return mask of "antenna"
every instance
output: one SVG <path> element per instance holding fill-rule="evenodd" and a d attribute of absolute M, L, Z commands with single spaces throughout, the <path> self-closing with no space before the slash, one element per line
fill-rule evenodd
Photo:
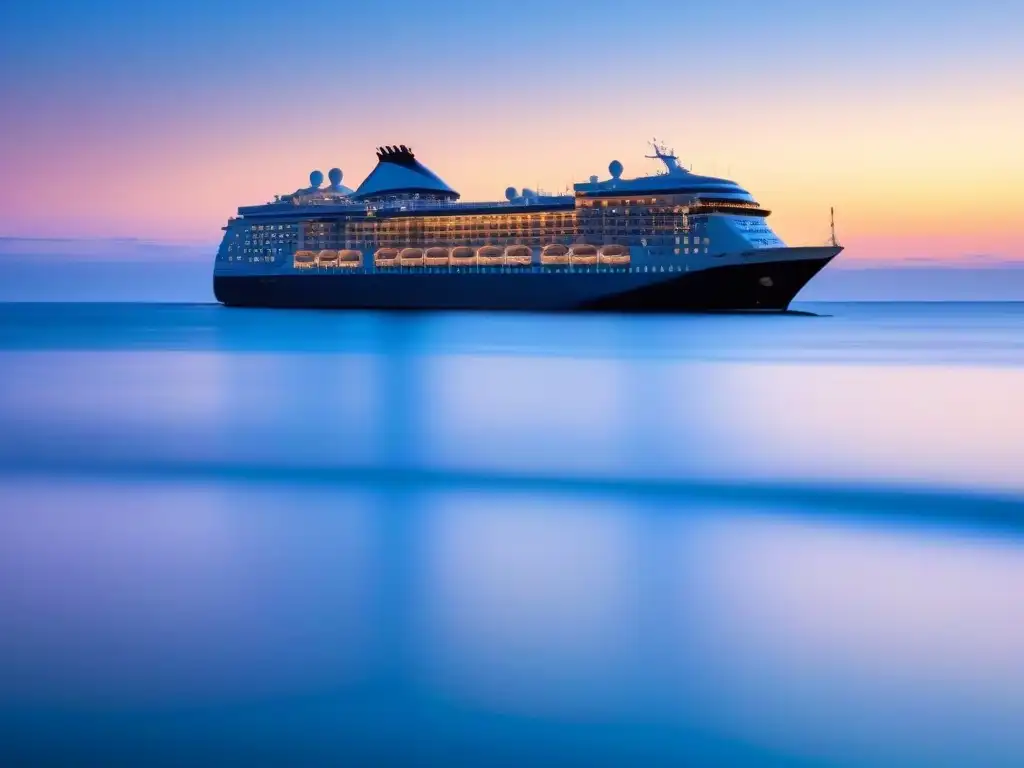
<path fill-rule="evenodd" d="M 654 155 L 645 156 L 646 159 L 655 159 L 661 161 L 665 167 L 664 172 L 670 175 L 689 172 L 689 170 L 679 165 L 678 160 L 673 150 L 667 148 L 664 142 L 660 142 L 654 137 L 650 143 L 654 151 Z"/>
<path fill-rule="evenodd" d="M 838 246 L 835 229 L 834 214 L 834 207 L 830 207 L 830 223 L 831 239 L 830 244 L 833 246 Z"/>

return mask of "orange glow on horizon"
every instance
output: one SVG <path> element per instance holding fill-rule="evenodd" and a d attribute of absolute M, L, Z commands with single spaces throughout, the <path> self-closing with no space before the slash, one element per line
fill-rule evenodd
<path fill-rule="evenodd" d="M 0 235 L 131 236 L 179 240 L 219 240 L 221 227 L 239 205 L 258 203 L 308 185 L 309 170 L 342 167 L 345 185 L 356 187 L 375 165 L 374 146 L 392 140 L 412 146 L 419 158 L 469 200 L 501 200 L 505 186 L 538 188 L 554 195 L 594 174 L 606 179 L 610 160 L 622 160 L 627 178 L 656 171 L 655 162 L 644 159 L 649 124 L 676 126 L 670 141 L 683 163 L 696 173 L 733 178 L 773 212 L 771 225 L 788 244 L 822 243 L 828 236 L 828 210 L 834 206 L 846 258 L 907 255 L 942 258 L 983 253 L 1023 260 L 1015 187 L 1024 176 L 1024 104 L 1006 104 L 997 91 L 979 92 L 955 114 L 949 115 L 943 99 L 891 105 L 870 115 L 854 103 L 823 109 L 811 94 L 802 102 L 795 93 L 751 122 L 738 106 L 711 105 L 703 112 L 661 106 L 640 120 L 620 113 L 597 120 L 581 112 L 586 130 L 567 134 L 563 126 L 540 122 L 527 131 L 511 130 L 501 114 L 470 123 L 424 124 L 398 131 L 390 121 L 368 120 L 339 137 L 330 114 L 312 124 L 293 124 L 282 134 L 280 122 L 238 127 L 181 120 L 175 125 L 143 125 L 124 135 L 72 143 L 50 136 L 44 143 L 46 156 L 29 146 L 14 162 L 0 188 Z"/>

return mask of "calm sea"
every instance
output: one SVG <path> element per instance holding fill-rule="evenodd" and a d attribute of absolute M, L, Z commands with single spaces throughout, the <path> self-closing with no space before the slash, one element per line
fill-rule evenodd
<path fill-rule="evenodd" d="M 250 311 L 208 305 L 0 304 L 0 765 L 92 765 L 670 764 L 1024 765 L 1024 304 L 806 304 L 786 316 L 613 317 Z"/>

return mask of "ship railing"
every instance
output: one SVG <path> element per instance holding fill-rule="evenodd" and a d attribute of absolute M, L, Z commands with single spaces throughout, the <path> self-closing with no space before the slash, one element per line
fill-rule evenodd
<path fill-rule="evenodd" d="M 340 213 L 371 213 L 379 211 L 427 211 L 445 210 L 456 212 L 469 209 L 502 210 L 521 206 L 522 202 L 500 201 L 449 201 L 406 199 L 396 199 L 369 203 L 343 200 L 314 200 L 297 203 L 281 201 L 252 206 L 242 206 L 239 210 L 240 216 L 250 215 L 279 210 L 290 210 L 294 213 L 300 215 L 307 210 L 319 213 L 335 212 Z M 547 198 L 534 203 L 540 205 L 555 201 L 559 198 Z"/>
<path fill-rule="evenodd" d="M 407 199 L 371 203 L 366 205 L 367 210 L 407 211 L 428 210 L 447 210 L 458 211 L 464 209 L 502 209 L 518 207 L 523 204 L 506 201 L 447 201 Z M 542 204 L 539 200 L 537 204 Z"/>

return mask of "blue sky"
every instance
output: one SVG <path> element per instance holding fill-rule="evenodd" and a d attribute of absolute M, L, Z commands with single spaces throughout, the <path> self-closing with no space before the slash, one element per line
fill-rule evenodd
<path fill-rule="evenodd" d="M 351 186 L 370 171 L 378 143 L 405 143 L 468 199 L 498 199 L 507 185 L 558 190 L 622 160 L 628 176 L 650 172 L 643 143 L 653 135 L 666 140 L 694 170 L 734 177 L 773 211 L 773 225 L 788 243 L 816 243 L 827 235 L 828 208 L 834 205 L 847 259 L 1022 258 L 1018 193 L 1024 173 L 1023 3 L 899 2 L 828 3 L 804 1 L 716 3 L 525 0 L 518 2 L 244 2 L 8 2 L 0 47 L 0 236 L 124 237 L 215 242 L 234 208 L 299 188 L 313 168 L 342 167 Z"/>

